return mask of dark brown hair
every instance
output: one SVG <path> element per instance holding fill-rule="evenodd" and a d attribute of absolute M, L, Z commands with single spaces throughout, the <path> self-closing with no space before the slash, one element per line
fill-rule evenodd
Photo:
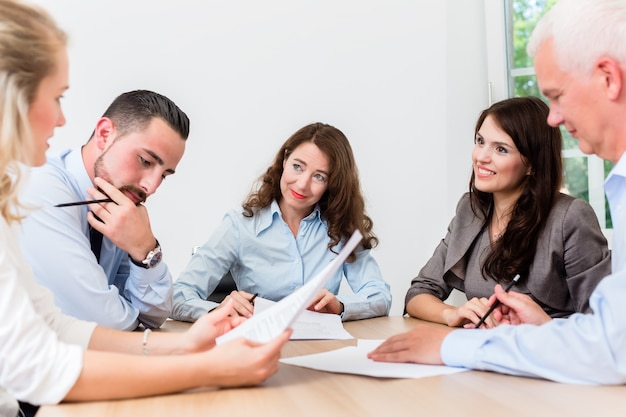
<path fill-rule="evenodd" d="M 503 235 L 494 244 L 482 267 L 483 275 L 488 276 L 499 282 L 510 282 L 515 274 L 520 274 L 523 279 L 527 275 L 534 258 L 538 239 L 556 199 L 562 182 L 562 161 L 561 157 L 562 137 L 558 127 L 550 127 L 547 123 L 549 108 L 542 100 L 536 97 L 521 97 L 504 100 L 496 103 L 482 112 L 476 124 L 475 135 L 487 117 L 491 116 L 496 124 L 511 138 L 519 151 L 525 164 L 530 168 L 530 174 L 526 176 L 525 183 L 521 194 L 512 210 L 511 218 Z M 493 194 L 479 191 L 475 187 L 475 177 L 473 171 L 470 182 L 470 200 L 473 212 L 485 219 L 485 226 L 493 217 Z"/>
<path fill-rule="evenodd" d="M 176 132 L 180 135 L 183 140 L 187 139 L 189 135 L 190 123 L 188 116 L 170 99 L 158 93 L 147 90 L 136 90 L 124 93 L 115 98 L 106 110 L 102 116 L 112 120 L 117 130 L 118 137 L 145 129 L 154 118 L 160 118 L 165 122 Z M 95 134 L 94 130 L 91 137 Z"/>

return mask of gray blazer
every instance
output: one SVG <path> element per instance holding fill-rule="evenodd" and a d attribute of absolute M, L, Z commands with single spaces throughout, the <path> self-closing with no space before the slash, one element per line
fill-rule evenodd
<path fill-rule="evenodd" d="M 576 312 L 590 312 L 588 298 L 600 280 L 611 273 L 610 253 L 607 243 L 591 206 L 583 200 L 560 194 L 539 237 L 535 256 L 527 277 L 523 277 L 522 290 L 532 297 L 553 317 L 564 317 Z M 483 234 L 484 220 L 475 216 L 470 207 L 469 192 L 459 200 L 456 213 L 449 226 L 447 235 L 435 250 L 431 258 L 412 281 L 405 299 L 405 306 L 415 296 L 425 292 L 445 301 L 453 288 L 465 292 L 471 280 L 478 280 L 487 293 L 475 294 L 466 293 L 468 299 L 475 297 L 489 297 L 493 292 L 494 281 L 488 278 L 486 283 L 479 270 L 468 270 L 468 257 L 473 255 L 473 246 Z"/>

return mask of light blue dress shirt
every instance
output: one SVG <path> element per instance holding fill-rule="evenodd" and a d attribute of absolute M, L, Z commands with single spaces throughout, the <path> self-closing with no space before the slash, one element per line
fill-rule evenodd
<path fill-rule="evenodd" d="M 614 231 L 612 239 L 612 253 L 617 255 L 612 257 L 612 271 L 617 272 L 626 269 L 626 156 L 623 156 L 613 168 L 605 181 L 605 193 L 608 199 Z"/>
<path fill-rule="evenodd" d="M 624 210 L 626 199 L 626 154 L 613 169 L 605 182 L 605 190 L 609 201 L 614 228 L 613 248 L 612 252 L 613 274 L 602 280 L 589 298 L 593 314 L 575 314 L 566 319 L 557 319 L 541 326 L 526 325 L 514 326 L 503 325 L 491 330 L 457 330 L 446 336 L 441 349 L 442 360 L 448 365 L 544 378 L 562 382 L 588 384 L 626 384 L 626 270 L 624 266 L 626 261 L 625 230 L 626 214 Z"/>
<path fill-rule="evenodd" d="M 20 197 L 23 202 L 36 208 L 23 223 L 20 238 L 20 244 L 27 262 L 32 266 L 37 282 L 53 291 L 56 305 L 66 314 L 107 327 L 124 330 L 133 330 L 141 323 L 148 327 L 159 327 L 170 314 L 172 303 L 172 278 L 164 261 L 151 270 L 131 264 L 127 253 L 118 248 L 104 236 L 99 264 L 91 250 L 87 217 L 88 209 L 86 205 L 60 208 L 52 207 L 56 204 L 91 199 L 85 189 L 93 186 L 84 166 L 80 148 L 48 159 L 47 165 L 30 170 L 27 186 Z"/>
<path fill-rule="evenodd" d="M 192 322 L 219 304 L 205 300 L 214 290 L 223 276 L 230 271 L 238 289 L 252 294 L 257 293 L 263 298 L 278 301 L 300 287 L 322 270 L 337 255 L 328 249 L 329 238 L 326 224 L 320 217 L 320 210 L 316 209 L 300 223 L 296 238 L 282 218 L 278 204 L 274 201 L 271 206 L 263 209 L 250 218 L 242 216 L 242 209 L 229 211 L 219 226 L 209 239 L 192 257 L 185 270 L 174 284 L 174 305 L 172 318 Z M 388 315 L 391 304 L 390 286 L 383 280 L 379 266 L 368 250 L 357 251 L 356 262 L 347 262 L 331 277 L 325 287 L 344 304 L 343 321 Z M 344 275 L 354 294 L 337 295 Z M 340 242 L 336 252 L 343 246 Z"/>

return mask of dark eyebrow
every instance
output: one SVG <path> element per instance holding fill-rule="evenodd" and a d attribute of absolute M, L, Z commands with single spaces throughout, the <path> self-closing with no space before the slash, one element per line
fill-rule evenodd
<path fill-rule="evenodd" d="M 499 146 L 511 149 L 515 148 L 513 147 L 515 146 L 504 142 L 500 142 L 496 141 L 497 142 L 492 142 L 497 146 Z"/>
<path fill-rule="evenodd" d="M 496 146 L 504 147 L 510 149 L 514 149 L 515 147 L 516 146 L 503 142 L 498 141 L 494 141 L 490 143 Z M 483 137 L 480 133 L 476 133 L 476 138 L 480 138 L 484 140 L 486 141 L 484 142 L 489 142 L 488 140 Z"/>
<path fill-rule="evenodd" d="M 163 166 L 164 165 L 164 161 L 155 153 L 152 151 L 148 149 L 144 149 L 144 151 L 150 155 L 160 166 Z M 173 174 L 175 173 L 175 170 L 171 169 L 166 169 L 166 172 Z"/>

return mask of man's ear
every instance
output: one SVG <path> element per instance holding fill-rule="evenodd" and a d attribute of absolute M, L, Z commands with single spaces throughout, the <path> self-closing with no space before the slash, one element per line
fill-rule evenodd
<path fill-rule="evenodd" d="M 601 57 L 596 63 L 595 69 L 596 68 L 603 80 L 604 85 L 608 98 L 612 100 L 618 99 L 622 93 L 624 77 L 621 66 L 615 59 L 608 57 Z"/>
<path fill-rule="evenodd" d="M 94 138 L 92 138 L 96 141 L 96 145 L 100 150 L 104 150 L 114 141 L 115 135 L 115 128 L 114 124 L 112 120 L 106 117 L 102 117 L 97 121 L 94 133 Z"/>

